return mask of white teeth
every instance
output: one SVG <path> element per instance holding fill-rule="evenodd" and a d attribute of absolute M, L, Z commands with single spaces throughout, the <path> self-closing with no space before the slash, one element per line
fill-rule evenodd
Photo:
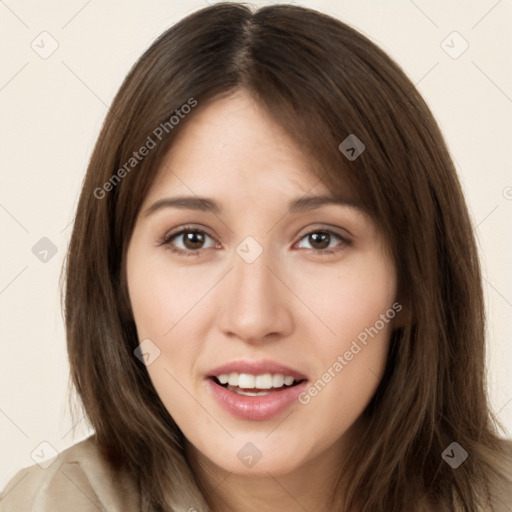
<path fill-rule="evenodd" d="M 270 374 L 263 374 L 265 375 L 260 375 L 256 376 L 255 381 L 255 387 L 259 389 L 271 389 L 272 387 L 272 375 Z M 244 386 L 239 386 L 242 387 Z"/>
<path fill-rule="evenodd" d="M 230 381 L 230 385 L 239 386 L 237 387 L 248 389 L 253 389 L 255 386 L 255 378 L 253 375 L 247 374 L 240 374 L 238 377 L 238 384 L 232 384 Z"/>
<path fill-rule="evenodd" d="M 291 386 L 295 381 L 294 377 L 280 374 L 272 374 L 268 373 L 254 376 L 250 374 L 232 372 L 229 374 L 223 374 L 216 376 L 216 377 L 221 384 L 227 384 L 231 387 L 237 387 L 247 389 L 260 389 L 264 390 L 274 388 L 280 388 L 284 385 Z"/>
<path fill-rule="evenodd" d="M 282 387 L 284 384 L 285 378 L 283 375 L 279 374 L 276 374 L 272 376 L 272 387 Z"/>

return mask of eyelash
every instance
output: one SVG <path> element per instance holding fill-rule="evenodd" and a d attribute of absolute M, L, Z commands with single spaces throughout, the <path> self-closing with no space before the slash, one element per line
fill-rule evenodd
<path fill-rule="evenodd" d="M 167 234 L 158 242 L 158 246 L 164 246 L 173 253 L 189 257 L 197 257 L 204 251 L 208 249 L 189 250 L 185 250 L 171 245 L 172 240 L 177 237 L 186 233 L 197 233 L 206 235 L 213 239 L 214 237 L 204 230 L 191 226 L 185 226 L 178 231 Z M 351 240 L 330 229 L 323 229 L 321 228 L 310 231 L 302 236 L 299 241 L 312 234 L 321 233 L 332 235 L 340 239 L 342 243 L 341 245 L 348 246 L 352 244 Z M 312 251 L 316 254 L 322 256 L 326 256 L 334 254 L 344 249 L 345 248 L 333 249 L 306 249 L 307 250 Z"/>

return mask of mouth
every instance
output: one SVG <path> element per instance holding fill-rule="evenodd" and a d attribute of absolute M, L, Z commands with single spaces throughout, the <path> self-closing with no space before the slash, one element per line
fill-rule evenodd
<path fill-rule="evenodd" d="M 296 403 L 300 394 L 307 386 L 308 378 L 303 374 L 279 363 L 267 360 L 257 362 L 244 360 L 238 360 L 218 367 L 206 375 L 207 390 L 214 401 L 232 415 L 242 420 L 259 421 L 271 420 L 281 415 Z"/>
<path fill-rule="evenodd" d="M 241 420 L 252 421 L 267 421 L 278 417 L 298 402 L 298 398 L 307 386 L 307 379 L 296 379 L 291 376 L 285 376 L 281 374 L 260 374 L 256 375 L 246 374 L 236 374 L 230 373 L 227 382 L 222 383 L 226 378 L 226 374 L 211 376 L 206 380 L 208 392 L 215 402 L 231 415 Z M 231 381 L 235 383 L 238 376 L 238 385 L 229 384 Z M 269 388 L 269 382 L 276 385 Z M 283 381 L 288 377 L 287 384 Z"/>
<path fill-rule="evenodd" d="M 290 375 L 265 373 L 267 374 L 254 375 L 246 373 L 239 373 L 233 372 L 209 377 L 214 383 L 236 394 L 246 396 L 264 396 L 283 391 L 289 388 L 295 387 L 308 379 L 297 379 Z"/>

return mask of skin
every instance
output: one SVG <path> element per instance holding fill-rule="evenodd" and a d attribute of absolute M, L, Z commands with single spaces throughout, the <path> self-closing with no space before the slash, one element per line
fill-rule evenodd
<path fill-rule="evenodd" d="M 160 355 L 146 367 L 156 391 L 187 439 L 186 454 L 198 479 L 208 491 L 213 511 L 327 510 L 333 483 L 347 450 L 357 439 L 362 414 L 382 378 L 393 322 L 389 322 L 307 405 L 295 402 L 289 410 L 269 421 L 240 420 L 223 409 L 210 394 L 204 376 L 216 366 L 237 359 L 272 359 L 304 373 L 312 383 L 328 370 L 366 327 L 372 326 L 396 301 L 396 271 L 374 222 L 362 211 L 346 205 L 331 204 L 301 213 L 288 213 L 288 203 L 305 195 L 328 195 L 329 191 L 313 173 L 307 156 L 246 91 L 240 90 L 226 98 L 210 102 L 188 119 L 164 161 L 142 207 L 127 252 L 128 288 L 140 341 L 148 338 L 160 349 Z M 221 204 L 221 213 L 166 207 L 145 215 L 149 207 L 159 199 L 181 195 L 207 196 Z M 203 242 L 188 243 L 183 235 L 162 246 L 159 240 L 188 224 L 207 231 Z M 247 236 L 252 236 L 263 249 L 260 257 L 248 264 L 235 250 Z M 241 463 L 236 453 L 249 441 L 261 451 L 263 457 L 250 468 Z M 334 235 L 323 244 L 307 235 L 329 228 L 350 239 L 349 245 Z M 201 254 L 190 257 L 171 252 L 172 245 L 193 252 L 203 247 Z M 317 254 L 326 244 L 336 252 L 327 256 Z"/>

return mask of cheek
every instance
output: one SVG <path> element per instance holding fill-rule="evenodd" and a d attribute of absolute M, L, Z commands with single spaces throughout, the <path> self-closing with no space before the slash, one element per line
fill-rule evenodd
<path fill-rule="evenodd" d="M 201 351 L 203 335 L 200 331 L 205 325 L 207 300 L 202 300 L 215 282 L 215 276 L 194 266 L 177 270 L 175 266 L 170 265 L 164 254 L 146 253 L 140 249 L 134 249 L 128 258 L 127 265 L 129 295 L 138 336 L 140 341 L 148 339 L 157 346 L 160 355 L 146 368 L 158 393 L 169 407 L 183 400 L 182 389 L 178 383 L 188 384 L 194 373 L 195 363 Z"/>
<path fill-rule="evenodd" d="M 374 395 L 382 378 L 385 368 L 389 346 L 390 324 L 386 324 L 379 332 L 371 331 L 370 335 L 364 329 L 355 336 L 338 336 L 335 344 L 331 345 L 316 346 L 318 359 L 323 361 L 318 372 L 299 400 L 304 408 L 303 427 L 313 431 L 318 428 L 318 418 L 324 418 L 324 438 L 322 442 L 327 446 L 350 428 L 362 414 Z M 360 326 L 352 325 L 351 330 L 355 332 L 360 330 Z M 340 331 L 344 326 L 338 323 Z"/>
<path fill-rule="evenodd" d="M 340 350 L 367 328 L 373 325 L 392 305 L 395 299 L 396 287 L 395 274 L 392 267 L 387 261 L 376 255 L 366 257 L 356 257 L 335 269 L 318 267 L 314 272 L 301 272 L 295 280 L 297 295 L 305 298 L 305 302 L 313 314 L 304 315 L 311 327 L 315 324 L 316 334 L 312 340 L 318 340 L 335 350 Z"/>
<path fill-rule="evenodd" d="M 376 254 L 365 258 L 357 258 L 338 270 L 335 274 L 318 272 L 303 282 L 302 294 L 308 293 L 308 304 L 318 318 L 314 318 L 309 322 L 311 335 L 310 344 L 320 365 L 314 379 L 303 400 L 304 405 L 312 403 L 319 413 L 334 420 L 333 430 L 348 425 L 361 414 L 376 390 L 384 371 L 395 312 L 392 307 L 395 301 L 396 279 L 393 267 L 389 262 Z M 310 417 L 306 421 L 315 421 Z"/>
<path fill-rule="evenodd" d="M 175 323 L 176 297 L 175 292 L 172 285 L 164 279 L 155 278 L 154 269 L 152 271 L 141 276 L 133 276 L 130 289 L 130 298 L 137 330 L 140 338 L 163 338 Z M 179 300 L 177 304 L 183 304 Z"/>
<path fill-rule="evenodd" d="M 170 341 L 174 334 L 187 324 L 192 325 L 196 322 L 194 316 L 200 315 L 201 309 L 201 299 L 215 283 L 215 276 L 202 270 L 191 267 L 178 269 L 174 266 L 170 265 L 163 254 L 139 256 L 135 251 L 127 266 L 129 292 L 135 322 L 140 339 L 147 337 Z"/>
<path fill-rule="evenodd" d="M 184 400 L 182 385 L 190 389 L 190 373 L 199 348 L 194 345 L 194 338 L 186 332 L 188 321 L 194 313 L 193 303 L 198 301 L 195 295 L 200 292 L 195 285 L 188 286 L 188 281 L 181 275 L 163 261 L 134 250 L 129 256 L 127 264 L 129 295 L 138 336 L 140 341 L 147 339 L 151 340 L 151 351 L 160 351 L 145 368 L 157 393 L 168 411 L 180 414 Z"/>

